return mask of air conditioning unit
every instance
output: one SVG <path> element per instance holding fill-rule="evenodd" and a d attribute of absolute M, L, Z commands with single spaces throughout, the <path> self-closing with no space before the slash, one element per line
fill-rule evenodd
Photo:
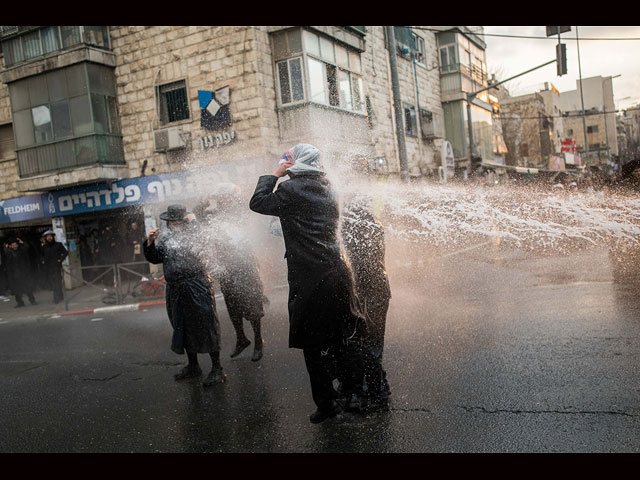
<path fill-rule="evenodd" d="M 439 113 L 429 111 L 424 109 L 420 109 L 422 134 L 424 138 L 429 139 L 440 138 L 444 138 L 444 127 L 442 117 Z"/>
<path fill-rule="evenodd" d="M 155 151 L 159 152 L 163 152 L 180 149 L 186 147 L 186 142 L 181 127 L 171 127 L 154 131 L 154 137 Z"/>

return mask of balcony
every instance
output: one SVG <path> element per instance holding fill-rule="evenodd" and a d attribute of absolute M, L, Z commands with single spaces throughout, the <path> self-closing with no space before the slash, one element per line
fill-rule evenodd
<path fill-rule="evenodd" d="M 91 135 L 19 150 L 17 152 L 18 169 L 20 178 L 16 182 L 17 191 L 40 191 L 61 188 L 69 185 L 94 182 L 127 176 L 128 172 L 124 157 L 121 137 L 114 135 Z"/>

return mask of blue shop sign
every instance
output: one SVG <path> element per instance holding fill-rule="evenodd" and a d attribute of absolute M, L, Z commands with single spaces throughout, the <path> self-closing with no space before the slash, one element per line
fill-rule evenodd
<path fill-rule="evenodd" d="M 105 183 L 93 184 L 0 201 L 0 223 L 9 223 L 40 218 L 63 216 L 152 203 L 178 202 L 205 194 L 218 182 L 252 182 L 262 173 L 258 170 L 260 164 L 254 160 L 236 162 L 231 165 L 220 165 L 187 171 L 115 181 L 109 186 Z"/>
<path fill-rule="evenodd" d="M 69 189 L 54 191 L 42 195 L 42 201 L 47 216 L 60 216 L 119 208 L 151 203 L 160 203 L 186 197 L 185 193 L 192 190 L 192 183 L 191 172 L 180 172 L 178 173 L 114 181 L 109 188 L 106 183 L 96 184 L 76 187 Z"/>
<path fill-rule="evenodd" d="M 3 200 L 0 200 L 0 224 L 24 221 L 45 217 L 41 195 L 31 195 L 22 197 Z"/>

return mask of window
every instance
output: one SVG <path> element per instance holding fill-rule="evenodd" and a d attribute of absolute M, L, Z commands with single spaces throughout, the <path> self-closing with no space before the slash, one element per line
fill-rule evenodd
<path fill-rule="evenodd" d="M 273 34 L 273 50 L 276 61 L 276 72 L 279 101 L 280 105 L 290 105 L 306 101 L 340 108 L 351 111 L 364 112 L 364 101 L 362 79 L 360 74 L 362 70 L 360 54 L 356 51 L 308 30 L 297 29 Z"/>
<path fill-rule="evenodd" d="M 189 112 L 187 91 L 185 81 L 181 80 L 160 86 L 158 88 L 159 114 L 161 123 L 164 124 L 185 120 L 190 118 Z"/>
<path fill-rule="evenodd" d="M 426 51 L 425 42 L 423 38 L 419 36 L 414 34 L 415 40 L 416 49 L 414 55 L 415 61 L 421 64 L 424 64 L 426 57 Z"/>
<path fill-rule="evenodd" d="M 278 77 L 280 89 L 280 96 L 282 104 L 289 104 L 304 100 L 304 95 L 302 69 L 302 59 L 299 57 L 277 63 Z"/>
<path fill-rule="evenodd" d="M 50 53 L 73 47 L 83 43 L 97 47 L 106 49 L 110 48 L 109 43 L 108 26 L 47 26 L 26 32 L 2 42 L 2 50 L 5 54 L 5 65 L 7 66 L 41 57 Z"/>
<path fill-rule="evenodd" d="M 587 133 L 596 133 L 599 131 L 598 126 L 599 125 L 593 125 L 591 126 L 587 126 Z"/>
<path fill-rule="evenodd" d="M 404 104 L 404 117 L 405 131 L 406 135 L 411 136 L 417 136 L 417 127 L 416 110 L 414 106 L 406 104 Z"/>
<path fill-rule="evenodd" d="M 456 44 L 445 46 L 440 48 L 440 66 L 442 72 L 446 72 L 457 71 L 457 65 Z"/>
<path fill-rule="evenodd" d="M 567 130 L 567 135 L 572 136 L 574 134 L 574 130 L 570 128 L 568 129 Z"/>
<path fill-rule="evenodd" d="M 19 171 L 21 177 L 36 175 L 98 162 L 104 164 L 122 164 L 124 160 L 115 92 L 115 78 L 111 67 L 88 62 L 83 62 L 21 79 L 9 84 L 9 90 Z"/>

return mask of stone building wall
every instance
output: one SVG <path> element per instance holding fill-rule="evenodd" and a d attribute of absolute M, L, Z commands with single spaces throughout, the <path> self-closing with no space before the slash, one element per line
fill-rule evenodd
<path fill-rule="evenodd" d="M 266 170 L 274 165 L 281 152 L 292 146 L 283 140 L 276 104 L 276 89 L 269 33 L 278 27 L 242 26 L 110 26 L 110 33 L 115 69 L 118 105 L 128 177 L 140 177 L 146 159 L 145 175 L 161 174 L 188 168 L 262 159 Z M 364 95 L 369 97 L 376 118 L 369 132 L 361 137 L 368 141 L 375 156 L 385 158 L 388 167 L 381 172 L 395 174 L 400 171 L 393 107 L 393 98 L 384 26 L 369 26 L 365 38 L 365 50 L 362 55 Z M 434 32 L 415 30 L 425 39 L 426 59 L 415 68 L 411 60 L 397 56 L 402 101 L 442 115 L 436 41 Z M 155 152 L 154 131 L 161 128 L 157 112 L 156 87 L 178 80 L 185 80 L 188 92 L 190 118 L 178 123 L 188 141 L 188 149 L 166 152 Z M 232 125 L 223 131 L 233 134 L 233 140 L 226 144 L 204 146 L 203 139 L 214 137 L 217 132 L 201 128 L 198 90 L 214 91 L 229 86 Z M 438 151 L 442 140 L 426 140 L 419 132 L 415 137 L 405 136 L 410 175 L 417 176 L 432 173 L 439 163 Z M 25 194 L 16 190 L 17 164 L 15 158 L 0 161 L 0 193 L 5 199 Z M 12 122 L 7 85 L 0 82 L 0 124 Z M 349 149 L 348 135 L 344 135 L 339 140 Z"/>
<path fill-rule="evenodd" d="M 275 119 L 275 97 L 267 34 L 260 28 L 237 26 L 188 26 L 178 27 L 166 26 L 138 27 L 111 27 L 112 46 L 117 60 L 116 73 L 121 122 L 125 153 L 132 177 L 139 176 L 143 160 L 148 160 L 148 171 L 157 174 L 189 167 L 195 167 L 264 156 L 270 139 L 277 138 L 277 123 Z M 155 90 L 157 86 L 179 80 L 186 80 L 189 104 L 190 118 L 178 123 L 189 140 L 186 152 L 154 152 L 154 130 L 162 128 L 157 115 Z M 214 91 L 229 86 L 232 124 L 227 130 L 234 133 L 233 142 L 217 147 L 203 149 L 201 139 L 215 133 L 201 127 L 198 90 Z"/>
<path fill-rule="evenodd" d="M 365 94 L 370 96 L 377 120 L 371 135 L 377 156 L 384 157 L 389 163 L 389 171 L 397 174 L 400 170 L 393 106 L 393 96 L 388 51 L 386 47 L 385 26 L 367 26 L 366 49 L 362 57 L 365 74 Z M 402 102 L 415 105 L 418 116 L 421 108 L 443 115 L 441 103 L 440 84 L 437 55 L 437 45 L 435 33 L 416 29 L 415 33 L 425 40 L 425 58 L 422 64 L 417 64 L 414 73 L 414 66 L 411 60 L 398 56 L 397 63 Z M 442 140 L 424 140 L 419 132 L 417 136 L 405 136 L 409 171 L 412 176 L 425 175 L 438 166 L 439 158 L 438 153 Z"/>
<path fill-rule="evenodd" d="M 0 199 L 11 198 L 17 196 L 16 187 L 16 180 L 18 177 L 17 165 L 15 153 L 0 159 Z M 12 123 L 12 119 L 10 103 L 8 86 L 0 81 L 0 126 Z M 4 68 L 4 60 L 0 54 L 0 68 Z"/>

